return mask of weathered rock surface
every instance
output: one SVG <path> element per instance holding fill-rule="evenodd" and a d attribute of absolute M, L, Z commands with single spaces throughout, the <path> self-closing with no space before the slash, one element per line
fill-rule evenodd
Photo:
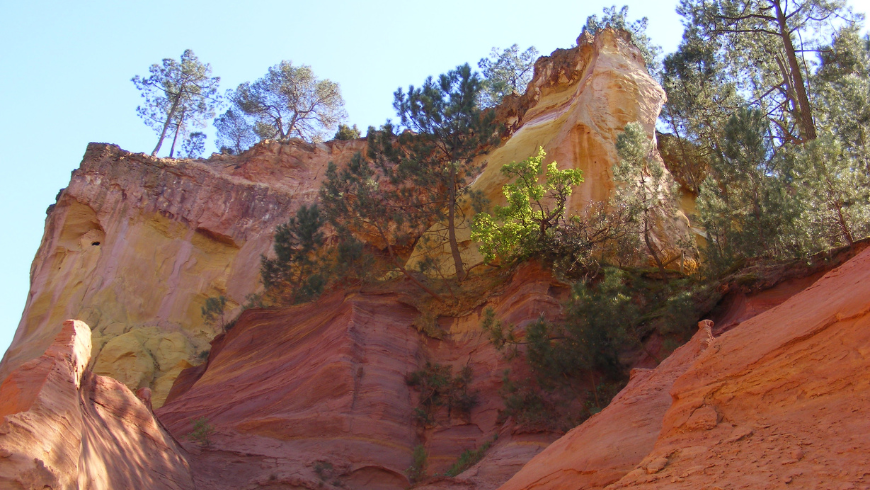
<path fill-rule="evenodd" d="M 618 136 L 629 122 L 639 122 L 653 139 L 655 122 L 665 100 L 664 91 L 648 73 L 641 55 L 625 33 L 606 28 L 595 36 L 584 34 L 577 39 L 577 47 L 557 50 L 536 62 L 534 77 L 523 97 L 509 96 L 498 109 L 500 117 L 512 131 L 510 137 L 503 145 L 478 159 L 486 165 L 481 175 L 476 178 L 472 188 L 481 191 L 494 204 L 505 205 L 502 187 L 510 181 L 500 172 L 504 164 L 522 160 L 536 154 L 538 147 L 543 147 L 547 154 L 546 163 L 556 161 L 561 169 L 568 168 L 581 169 L 585 180 L 573 193 L 566 205 L 567 214 L 577 213 L 591 201 L 606 201 L 614 186 L 611 169 L 617 160 L 615 144 Z M 457 229 L 457 239 L 466 245 L 463 255 L 467 264 L 472 266 L 483 261 L 476 248 L 470 246 L 470 231 L 466 224 Z M 445 260 L 441 266 L 448 274 L 453 272 L 452 260 Z M 467 202 L 466 216 L 473 216 Z"/>
<path fill-rule="evenodd" d="M 316 487 L 322 481 L 338 481 L 347 488 L 406 488 L 413 447 L 422 443 L 428 452 L 429 473 L 445 471 L 464 449 L 475 449 L 499 433 L 498 443 L 489 451 L 497 456 L 477 471 L 484 488 L 495 488 L 509 478 L 524 463 L 558 436 L 550 433 L 512 434 L 498 423 L 500 377 L 507 365 L 479 329 L 483 308 L 492 307 L 500 319 L 520 324 L 545 316 L 559 317 L 562 288 L 554 285 L 547 271 L 527 266 L 485 304 L 462 316 L 438 318 L 441 341 L 428 337 L 412 326 L 421 314 L 395 293 L 334 293 L 312 304 L 277 310 L 248 310 L 212 351 L 206 369 L 191 369 L 181 376 L 170 400 L 156 413 L 179 440 L 191 431 L 191 421 L 205 416 L 216 428 L 211 447 L 199 449 L 187 442 L 197 483 L 206 488 L 246 488 L 254 482 Z M 405 375 L 422 367 L 426 360 L 452 366 L 455 372 L 467 365 L 473 370 L 472 391 L 478 391 L 480 403 L 466 416 L 448 415 L 445 407 L 434 414 L 436 426 L 426 429 L 413 422 L 418 394 L 405 383 Z"/>
<path fill-rule="evenodd" d="M 96 375 L 86 369 L 91 355 L 91 329 L 82 322 L 69 320 L 64 323 L 54 342 L 41 357 L 24 363 L 10 374 L 0 387 L 0 487 L 11 489 L 103 489 L 138 488 L 161 489 L 194 489 L 193 480 L 182 450 L 162 428 L 149 409 L 128 389 L 116 380 Z"/>
<path fill-rule="evenodd" d="M 609 407 L 543 451 L 501 489 L 612 488 L 870 488 L 870 377 L 870 249 L 865 251 L 785 301 L 733 327 L 703 348 L 707 332 L 703 332 L 654 370 L 638 374 Z"/>

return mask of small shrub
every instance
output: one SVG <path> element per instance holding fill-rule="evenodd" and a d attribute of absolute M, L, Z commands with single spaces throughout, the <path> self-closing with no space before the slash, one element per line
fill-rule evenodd
<path fill-rule="evenodd" d="M 454 477 L 458 475 L 482 460 L 486 452 L 498 437 L 497 434 L 478 448 L 474 450 L 468 449 L 462 452 L 455 463 L 444 473 L 450 477 Z"/>
<path fill-rule="evenodd" d="M 215 433 L 215 427 L 209 423 L 207 417 L 201 417 L 193 421 L 193 430 L 186 436 L 191 440 L 205 447 L 209 447 L 211 444 L 210 436 Z"/>
<path fill-rule="evenodd" d="M 452 367 L 435 363 L 427 362 L 424 368 L 408 374 L 405 380 L 407 385 L 417 389 L 420 393 L 420 406 L 415 409 L 415 417 L 420 425 L 431 425 L 434 421 L 434 413 L 440 406 L 446 406 L 448 410 L 448 416 L 452 416 L 454 411 L 463 416 L 467 416 L 470 411 L 478 402 L 478 393 L 469 391 L 469 388 L 473 374 L 471 368 L 467 366 L 462 368 L 455 377 L 452 373 Z"/>
<path fill-rule="evenodd" d="M 407 476 L 411 481 L 413 483 L 419 482 L 426 477 L 427 461 L 428 456 L 423 445 L 418 445 L 414 447 L 412 458 L 412 464 L 406 471 Z"/>
<path fill-rule="evenodd" d="M 361 137 L 361 133 L 359 129 L 355 124 L 351 127 L 345 124 L 339 124 L 338 129 L 334 136 L 334 140 L 349 140 L 358 139 Z"/>

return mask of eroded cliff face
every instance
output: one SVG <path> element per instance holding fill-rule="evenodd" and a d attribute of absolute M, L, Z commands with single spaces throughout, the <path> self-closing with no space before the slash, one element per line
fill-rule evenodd
<path fill-rule="evenodd" d="M 123 385 L 114 379 L 95 375 L 88 367 L 91 351 L 91 329 L 81 321 L 65 321 L 55 340 L 43 355 L 23 364 L 12 372 L 0 387 L 0 487 L 9 489 L 96 489 L 141 488 L 173 490 L 194 490 L 194 482 L 182 448 L 163 429 L 148 407 Z"/>
<path fill-rule="evenodd" d="M 207 298 L 222 295 L 228 299 L 227 318 L 233 318 L 248 295 L 257 291 L 260 255 L 269 253 L 275 228 L 294 214 L 299 205 L 313 203 L 330 160 L 341 166 L 366 145 L 364 140 L 319 144 L 262 142 L 238 157 L 221 155 L 205 160 L 170 160 L 129 153 L 113 145 L 92 144 L 47 218 L 45 235 L 32 265 L 30 294 L 16 335 L 0 366 L 0 381 L 22 363 L 37 357 L 49 346 L 64 318 L 78 318 L 93 328 L 96 373 L 112 376 L 130 388 L 151 387 L 154 406 L 160 408 L 180 371 L 203 362 L 210 342 L 219 332 L 219 326 L 205 324 L 200 313 Z M 661 89 L 647 73 L 640 55 L 623 33 L 607 29 L 596 36 L 581 35 L 576 48 L 560 50 L 538 60 L 527 95 L 509 98 L 498 110 L 507 127 L 504 143 L 482 159 L 487 165 L 472 186 L 497 204 L 503 202 L 501 165 L 532 156 L 541 145 L 562 168 L 582 168 L 585 180 L 569 201 L 568 210 L 573 213 L 590 200 L 605 200 L 613 186 L 609 172 L 616 158 L 614 142 L 627 122 L 640 121 L 653 137 L 654 122 L 665 98 Z M 470 242 L 467 226 L 458 230 L 468 267 L 482 260 Z M 449 260 L 443 268 L 451 274 Z M 420 257 L 412 256 L 410 267 Z"/>
<path fill-rule="evenodd" d="M 191 431 L 191 421 L 205 416 L 217 429 L 210 449 L 201 451 L 189 444 L 196 481 L 205 488 L 225 489 L 242 488 L 252 482 L 313 488 L 323 483 L 355 489 L 406 489 L 414 446 L 423 445 L 428 453 L 429 474 L 445 471 L 464 449 L 474 449 L 499 434 L 491 453 L 501 455 L 478 476 L 482 488 L 495 488 L 558 436 L 552 433 L 525 433 L 499 419 L 501 377 L 509 364 L 491 345 L 479 327 L 484 308 L 492 308 L 502 320 L 522 325 L 542 316 L 558 319 L 566 290 L 538 267 L 525 267 L 483 303 L 461 316 L 444 316 L 438 319 L 439 340 L 421 333 L 413 326 L 421 316 L 400 292 L 336 292 L 311 304 L 275 310 L 247 310 L 225 338 L 217 340 L 205 370 L 191 370 L 192 379 L 181 378 L 169 402 L 156 413 L 178 439 Z M 467 365 L 474 372 L 469 390 L 477 393 L 479 403 L 467 414 L 449 413 L 445 406 L 432 413 L 434 422 L 427 427 L 414 421 L 420 394 L 406 383 L 406 375 L 423 367 L 426 361 L 451 366 L 455 373 Z"/>
<path fill-rule="evenodd" d="M 754 301 L 738 301 L 725 317 L 744 319 L 719 337 L 705 324 L 696 336 L 654 370 L 634 372 L 631 382 L 604 411 L 577 427 L 533 459 L 500 490 L 576 488 L 580 489 L 621 488 L 869 488 L 870 480 L 870 377 L 870 248 L 795 295 L 793 282 Z M 767 310 L 764 305 L 778 296 L 785 301 Z M 751 316 L 752 309 L 766 311 Z"/>

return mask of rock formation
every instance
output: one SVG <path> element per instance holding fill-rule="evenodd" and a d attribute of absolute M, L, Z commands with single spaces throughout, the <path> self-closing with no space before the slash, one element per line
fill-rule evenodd
<path fill-rule="evenodd" d="M 154 408 L 161 406 L 180 371 L 202 363 L 209 343 L 221 330 L 219 325 L 205 325 L 200 312 L 208 297 L 226 296 L 229 317 L 237 313 L 249 294 L 257 292 L 260 255 L 269 253 L 275 228 L 289 219 L 300 205 L 313 202 L 330 160 L 341 166 L 366 145 L 364 140 L 309 144 L 296 140 L 289 143 L 262 142 L 240 156 L 214 155 L 208 160 L 173 160 L 128 153 L 112 145 L 90 144 L 80 166 L 48 215 L 45 235 L 32 265 L 30 293 L 16 335 L 0 366 L 0 381 L 22 363 L 39 356 L 49 346 L 62 320 L 76 317 L 94 328 L 95 372 L 116 378 L 132 389 L 151 388 Z M 501 165 L 533 155 L 540 145 L 563 167 L 582 168 L 586 182 L 573 194 L 568 210 L 577 211 L 586 201 L 606 199 L 612 187 L 610 170 L 616 158 L 614 141 L 627 122 L 640 121 L 653 137 L 654 122 L 664 100 L 664 92 L 647 73 L 640 54 L 623 33 L 607 29 L 595 37 L 582 35 L 577 47 L 558 51 L 537 61 L 527 95 L 509 98 L 498 110 L 507 125 L 505 143 L 483 158 L 488 165 L 473 185 L 495 203 L 503 202 Z M 481 261 L 468 239 L 468 228 L 458 229 L 469 267 Z"/>
<path fill-rule="evenodd" d="M 22 364 L 7 377 L 0 387 L 0 487 L 11 489 L 98 489 L 141 488 L 175 490 L 194 489 L 194 482 L 182 450 L 164 430 L 148 408 L 122 384 L 113 379 L 93 374 L 87 367 L 91 352 L 91 329 L 82 322 L 70 320 L 65 322 L 54 341 L 42 356 Z"/>
<path fill-rule="evenodd" d="M 710 343 L 705 329 L 654 370 L 637 373 L 610 406 L 553 444 L 532 460 L 500 489 L 620 488 L 782 488 L 788 484 L 795 488 L 870 488 L 870 379 L 866 377 L 870 364 L 870 249 L 865 251 L 779 305 L 739 323 Z"/>

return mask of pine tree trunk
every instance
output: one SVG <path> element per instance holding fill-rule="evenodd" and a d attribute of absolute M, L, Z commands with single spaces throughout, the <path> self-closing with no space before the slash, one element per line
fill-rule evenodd
<path fill-rule="evenodd" d="M 171 122 L 180 100 L 180 94 L 173 103 L 173 104 L 168 115 L 157 144 L 153 151 L 152 150 L 151 156 L 156 156 L 161 147 L 170 123 Z"/>
<path fill-rule="evenodd" d="M 797 96 L 800 113 L 800 119 L 801 135 L 805 141 L 816 139 L 816 131 L 811 108 L 808 98 L 804 82 L 796 56 L 795 49 L 791 38 L 791 34 L 787 25 L 787 20 L 779 0 L 772 1 L 776 11 L 776 16 L 780 33 L 786 53 L 793 83 L 792 84 Z"/>
<path fill-rule="evenodd" d="M 465 280 L 465 272 L 459 249 L 455 231 L 456 194 L 456 183 L 455 185 L 456 171 L 455 167 L 451 162 L 450 176 L 450 194 L 448 204 L 448 235 L 450 247 L 454 262 L 456 276 L 459 281 Z"/>
<path fill-rule="evenodd" d="M 173 158 L 175 148 L 181 125 L 183 124 L 184 114 L 183 110 L 179 122 L 177 123 L 175 132 L 170 151 L 169 158 Z"/>

